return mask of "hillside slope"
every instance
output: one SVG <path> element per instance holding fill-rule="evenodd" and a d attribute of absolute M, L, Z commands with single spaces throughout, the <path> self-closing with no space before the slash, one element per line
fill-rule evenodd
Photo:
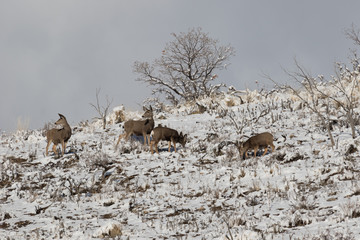
<path fill-rule="evenodd" d="M 147 147 L 136 141 L 122 142 L 115 152 L 114 145 L 118 136 L 124 130 L 117 124 L 113 124 L 116 113 L 109 115 L 110 126 L 104 131 L 100 122 L 84 123 L 73 126 L 73 134 L 68 144 L 67 153 L 62 157 L 44 156 L 46 141 L 40 129 L 1 135 L 0 154 L 0 204 L 0 238 L 17 239 L 79 239 L 113 237 L 120 239 L 191 239 L 354 239 L 360 235 L 360 195 L 360 154 L 358 150 L 360 138 L 352 139 L 349 127 L 343 121 L 334 121 L 332 132 L 337 146 L 331 146 L 327 135 L 316 116 L 289 93 L 277 91 L 267 94 L 246 91 L 239 96 L 224 93 L 215 98 L 200 101 L 208 110 L 197 114 L 196 105 L 184 105 L 178 108 L 159 111 L 155 113 L 155 124 L 162 124 L 188 134 L 190 139 L 185 148 L 178 147 L 178 152 L 167 152 L 167 143 L 162 142 L 160 154 L 151 155 Z M 265 131 L 274 133 L 276 151 L 261 157 L 241 158 L 234 142 Z M 124 112 L 130 119 L 141 114 Z"/>

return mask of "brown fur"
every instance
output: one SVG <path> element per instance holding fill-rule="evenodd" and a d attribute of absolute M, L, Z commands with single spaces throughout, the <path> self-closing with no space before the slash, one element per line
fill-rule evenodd
<path fill-rule="evenodd" d="M 149 145 L 150 141 L 150 134 L 154 127 L 153 111 L 151 105 L 149 109 L 148 109 L 144 107 L 145 112 L 142 117 L 147 119 L 145 120 L 130 120 L 124 123 L 124 125 L 125 133 L 120 135 L 116 144 L 116 148 L 117 147 L 121 139 L 124 138 L 127 140 L 129 136 L 133 134 L 138 136 L 143 135 L 144 139 L 144 146 L 147 142 Z"/>
<path fill-rule="evenodd" d="M 157 145 L 161 140 L 168 141 L 168 151 L 170 152 L 171 147 L 171 143 L 173 143 L 175 153 L 176 151 L 176 143 L 179 143 L 184 147 L 186 143 L 187 135 L 188 134 L 183 135 L 181 131 L 180 134 L 175 130 L 170 128 L 159 126 L 155 128 L 154 128 L 152 132 L 152 140 L 150 144 L 151 152 L 153 155 L 153 145 L 155 145 L 155 149 L 157 153 L 159 153 Z"/>
<path fill-rule="evenodd" d="M 275 147 L 273 143 L 273 135 L 267 132 L 265 132 L 251 137 L 245 142 L 240 144 L 239 150 L 240 152 L 241 158 L 245 152 L 246 159 L 248 156 L 247 151 L 253 149 L 254 149 L 254 156 L 256 157 L 257 150 L 260 148 L 265 148 L 265 150 L 262 156 L 264 156 L 267 152 L 268 151 L 267 147 L 270 146 L 271 146 L 273 152 L 275 151 Z"/>
<path fill-rule="evenodd" d="M 61 143 L 62 149 L 62 155 L 64 155 L 66 147 L 66 145 L 72 134 L 71 128 L 66 119 L 63 115 L 59 114 L 60 119 L 55 122 L 56 125 L 60 125 L 64 128 L 59 129 L 55 128 L 48 130 L 46 134 L 47 140 L 46 152 L 46 156 L 48 156 L 48 149 L 51 143 L 53 143 L 53 148 L 52 148 L 54 153 L 57 154 L 56 146 Z"/>

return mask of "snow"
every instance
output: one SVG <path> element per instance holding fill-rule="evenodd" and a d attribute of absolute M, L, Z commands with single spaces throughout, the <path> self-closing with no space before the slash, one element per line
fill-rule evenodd
<path fill-rule="evenodd" d="M 332 126 L 336 146 L 332 147 L 326 132 L 321 126 L 317 117 L 296 98 L 288 92 L 280 91 L 264 94 L 254 91 L 235 91 L 224 93 L 216 97 L 202 99 L 197 102 L 207 107 L 207 112 L 200 114 L 195 112 L 196 104 L 183 105 L 177 108 L 171 108 L 166 112 L 155 112 L 155 124 L 161 124 L 181 131 L 190 137 L 185 149 L 177 145 L 178 152 L 167 152 L 167 142 L 160 143 L 160 154 L 151 155 L 149 148 L 134 140 L 127 142 L 123 139 L 116 151 L 114 145 L 123 128 L 113 122 L 116 112 L 122 111 L 127 119 L 140 118 L 142 113 L 126 111 L 123 106 L 115 107 L 108 117 L 111 121 L 104 131 L 100 120 L 72 126 L 73 134 L 69 141 L 65 156 L 58 158 L 54 155 L 44 156 L 46 140 L 41 130 L 20 131 L 15 133 L 1 133 L 0 138 L 0 239 L 100 239 L 105 238 L 128 239 L 321 239 L 328 235 L 330 239 L 342 238 L 354 239 L 360 234 L 359 209 L 360 187 L 360 153 L 357 149 L 349 153 L 350 145 L 359 148 L 360 138 L 352 138 L 350 129 L 345 124 Z M 235 144 L 219 144 L 228 141 L 234 142 L 267 130 L 274 135 L 276 150 L 265 155 L 255 157 L 250 154 L 248 159 L 241 159 Z"/>

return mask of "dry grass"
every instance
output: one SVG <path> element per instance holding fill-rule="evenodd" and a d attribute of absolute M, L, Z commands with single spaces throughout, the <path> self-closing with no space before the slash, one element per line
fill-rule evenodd
<path fill-rule="evenodd" d="M 30 119 L 29 118 L 25 118 L 23 119 L 22 117 L 18 117 L 17 122 L 17 132 L 22 131 L 27 131 L 29 128 L 30 123 Z"/>

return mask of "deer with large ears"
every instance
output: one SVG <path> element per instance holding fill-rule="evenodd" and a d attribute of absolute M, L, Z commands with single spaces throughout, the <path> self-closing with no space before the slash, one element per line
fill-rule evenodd
<path fill-rule="evenodd" d="M 46 132 L 47 141 L 46 152 L 46 156 L 48 156 L 48 149 L 51 143 L 53 143 L 53 148 L 52 148 L 54 153 L 57 154 L 57 150 L 56 149 L 57 145 L 61 143 L 62 149 L 62 155 L 64 155 L 66 147 L 66 145 L 72 134 L 72 132 L 71 128 L 66 119 L 62 114 L 58 114 L 60 118 L 55 123 L 55 125 L 59 125 L 63 127 L 61 129 L 55 128 L 51 129 Z"/>
<path fill-rule="evenodd" d="M 272 147 L 272 152 L 276 151 L 275 150 L 275 146 L 273 143 L 273 136 L 270 132 L 265 132 L 251 137 L 246 141 L 244 143 L 240 143 L 238 146 L 240 154 L 240 157 L 243 157 L 244 153 L 246 158 L 248 157 L 248 153 L 247 155 L 248 150 L 254 149 L 254 156 L 256 157 L 257 150 L 262 147 L 263 148 L 265 148 L 264 152 L 262 156 L 266 154 L 268 150 L 268 146 Z"/>
<path fill-rule="evenodd" d="M 145 112 L 141 117 L 146 119 L 144 120 L 130 120 L 124 123 L 124 127 L 125 133 L 120 135 L 115 147 L 116 149 L 121 139 L 124 138 L 127 140 L 129 136 L 133 134 L 138 136 L 142 135 L 144 138 L 144 145 L 147 144 L 145 143 L 150 144 L 150 134 L 154 127 L 153 110 L 151 106 L 149 107 L 151 108 L 142 107 Z"/>
<path fill-rule="evenodd" d="M 151 134 L 152 138 L 150 145 L 151 152 L 153 155 L 153 145 L 155 145 L 155 151 L 159 154 L 157 145 L 161 140 L 168 141 L 168 150 L 170 153 L 171 147 L 171 143 L 172 143 L 174 147 L 174 151 L 176 152 L 176 143 L 179 143 L 184 147 L 186 143 L 187 139 L 187 134 L 185 134 L 184 136 L 182 132 L 178 133 L 176 130 L 159 125 L 158 127 L 154 128 Z"/>

